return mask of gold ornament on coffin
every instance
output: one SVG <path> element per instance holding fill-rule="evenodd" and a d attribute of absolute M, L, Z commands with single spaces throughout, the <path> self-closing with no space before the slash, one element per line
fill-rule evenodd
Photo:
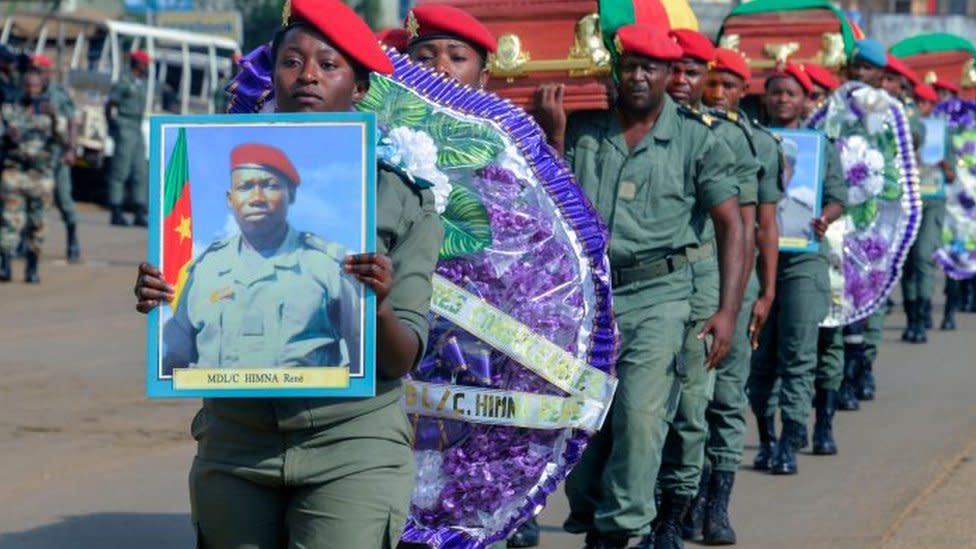
<path fill-rule="evenodd" d="M 832 69 L 841 67 L 845 65 L 847 60 L 843 36 L 839 33 L 824 33 L 822 36 L 822 45 L 821 49 L 813 59 L 813 62 Z"/>
<path fill-rule="evenodd" d="M 783 65 L 788 60 L 798 63 L 810 62 L 819 64 L 829 69 L 837 69 L 843 67 L 847 60 L 843 36 L 839 33 L 823 33 L 821 37 L 821 49 L 810 59 L 800 59 L 794 58 L 801 48 L 799 42 L 776 43 L 764 44 L 762 52 L 768 59 L 750 59 L 743 53 L 752 68 L 772 68 Z M 737 34 L 731 34 L 720 37 L 719 46 L 741 52 L 741 36 Z"/>
<path fill-rule="evenodd" d="M 934 84 L 938 81 L 938 75 L 933 71 L 928 71 L 924 76 L 923 80 L 925 84 L 930 85 L 930 86 Z"/>
<path fill-rule="evenodd" d="M 532 60 L 529 52 L 523 49 L 520 37 L 513 33 L 502 34 L 498 39 L 497 52 L 489 56 L 488 64 L 490 72 L 493 77 L 505 78 L 508 82 L 535 72 L 568 72 L 570 77 L 576 77 L 609 74 L 612 63 L 612 56 L 603 44 L 600 30 L 598 14 L 590 14 L 577 21 L 574 36 L 574 41 L 566 59 Z"/>
<path fill-rule="evenodd" d="M 763 53 L 768 57 L 772 58 L 776 66 L 782 66 L 799 50 L 800 46 L 798 42 L 787 42 L 789 43 L 775 44 L 765 44 L 763 48 Z"/>
<path fill-rule="evenodd" d="M 719 41 L 719 47 L 739 51 L 741 39 L 740 35 L 736 34 L 723 35 Z"/>
<path fill-rule="evenodd" d="M 967 62 L 962 71 L 961 84 L 964 87 L 976 87 L 976 63 L 973 59 L 967 60 Z"/>

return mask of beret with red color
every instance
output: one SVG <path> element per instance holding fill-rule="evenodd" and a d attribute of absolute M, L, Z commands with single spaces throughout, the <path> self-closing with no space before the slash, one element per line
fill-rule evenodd
<path fill-rule="evenodd" d="M 403 54 L 407 49 L 410 40 L 410 36 L 407 30 L 399 27 L 394 27 L 383 30 L 376 34 L 377 38 L 382 44 L 395 50 Z"/>
<path fill-rule="evenodd" d="M 43 68 L 49 68 L 53 66 L 53 62 L 51 58 L 44 54 L 34 54 L 30 59 L 31 64 L 36 67 Z"/>
<path fill-rule="evenodd" d="M 256 143 L 245 143 L 234 148 L 231 152 L 231 170 L 247 168 L 271 169 L 285 176 L 293 185 L 298 186 L 300 182 L 300 178 L 296 169 L 284 152 L 274 146 Z"/>
<path fill-rule="evenodd" d="M 720 48 L 716 49 L 715 62 L 712 69 L 718 71 L 725 71 L 736 75 L 747 81 L 751 79 L 751 70 L 744 56 L 738 51 L 726 48 Z"/>
<path fill-rule="evenodd" d="M 775 72 L 766 80 L 768 81 L 776 78 L 787 77 L 795 79 L 807 93 L 813 91 L 813 83 L 802 67 L 791 62 L 788 62 L 777 68 Z"/>
<path fill-rule="evenodd" d="M 669 37 L 666 30 L 658 27 L 639 24 L 621 26 L 617 31 L 614 41 L 617 55 L 626 53 L 666 61 L 675 61 L 682 57 L 682 50 L 675 41 Z"/>
<path fill-rule="evenodd" d="M 476 47 L 491 52 L 495 52 L 497 47 L 497 41 L 494 35 L 479 21 L 467 12 L 454 6 L 439 4 L 425 4 L 415 7 L 410 10 L 405 21 L 405 28 L 410 35 L 411 45 L 429 39 L 441 38 L 447 36 L 455 37 Z"/>
<path fill-rule="evenodd" d="M 689 29 L 676 29 L 669 32 L 672 38 L 683 51 L 683 57 L 687 57 L 707 63 L 711 62 L 715 59 L 716 48 L 710 39 L 703 34 L 697 31 Z"/>
<path fill-rule="evenodd" d="M 960 87 L 953 83 L 946 80 L 938 79 L 931 85 L 937 89 L 942 89 L 950 92 L 956 94 L 960 94 Z"/>
<path fill-rule="evenodd" d="M 143 64 L 147 64 L 151 61 L 148 53 L 142 50 L 136 50 L 129 53 L 129 58 Z"/>
<path fill-rule="evenodd" d="M 917 84 L 914 89 L 914 94 L 917 99 L 935 103 L 939 101 L 939 96 L 935 89 L 928 85 L 923 83 Z"/>
<path fill-rule="evenodd" d="M 884 71 L 903 76 L 909 80 L 913 86 L 914 86 L 922 82 L 919 76 L 900 60 L 889 53 L 887 56 L 887 65 Z"/>
<path fill-rule="evenodd" d="M 802 67 L 813 83 L 822 87 L 830 91 L 834 91 L 840 86 L 840 82 L 836 76 L 827 69 L 820 65 L 813 63 L 804 63 Z"/>
<path fill-rule="evenodd" d="M 289 22 L 304 21 L 320 32 L 327 40 L 347 57 L 367 70 L 381 74 L 392 74 L 394 67 L 378 42 L 376 37 L 364 21 L 349 7 L 338 0 L 291 0 Z"/>

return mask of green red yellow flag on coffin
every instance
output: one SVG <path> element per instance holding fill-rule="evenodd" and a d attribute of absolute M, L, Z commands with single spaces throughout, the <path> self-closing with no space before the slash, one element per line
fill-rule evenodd
<path fill-rule="evenodd" d="M 642 24 L 654 26 L 664 26 L 672 29 L 685 28 L 697 30 L 698 26 L 697 18 L 686 0 L 600 0 L 599 5 L 600 21 L 604 39 L 608 44 L 612 44 L 614 34 L 619 27 L 630 24 Z M 612 53 L 614 48 L 609 48 Z"/>
<path fill-rule="evenodd" d="M 165 171 L 164 180 L 163 219 L 163 277 L 169 283 L 175 286 L 175 296 L 172 306 L 175 308 L 187 278 L 187 272 L 193 256 L 190 188 L 186 133 L 184 128 L 179 128 L 177 139 Z"/>

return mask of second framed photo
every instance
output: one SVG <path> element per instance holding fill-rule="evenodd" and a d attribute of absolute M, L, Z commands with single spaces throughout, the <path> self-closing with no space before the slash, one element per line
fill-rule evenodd
<path fill-rule="evenodd" d="M 813 231 L 813 220 L 821 215 L 825 158 L 826 137 L 820 132 L 810 130 L 774 129 L 775 133 L 780 136 L 784 154 L 783 163 L 783 178 L 784 192 L 777 209 L 777 220 L 780 234 L 779 241 L 779 250 L 786 252 L 815 252 L 819 250 L 819 243 Z"/>

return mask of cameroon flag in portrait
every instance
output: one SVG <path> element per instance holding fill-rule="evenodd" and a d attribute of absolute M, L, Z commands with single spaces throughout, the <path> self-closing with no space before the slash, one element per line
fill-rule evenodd
<path fill-rule="evenodd" d="M 181 128 L 164 174 L 163 221 L 163 276 L 166 281 L 175 286 L 175 297 L 171 307 L 175 309 L 187 277 L 187 271 L 193 256 L 193 249 L 189 171 L 187 152 L 186 130 Z"/>

